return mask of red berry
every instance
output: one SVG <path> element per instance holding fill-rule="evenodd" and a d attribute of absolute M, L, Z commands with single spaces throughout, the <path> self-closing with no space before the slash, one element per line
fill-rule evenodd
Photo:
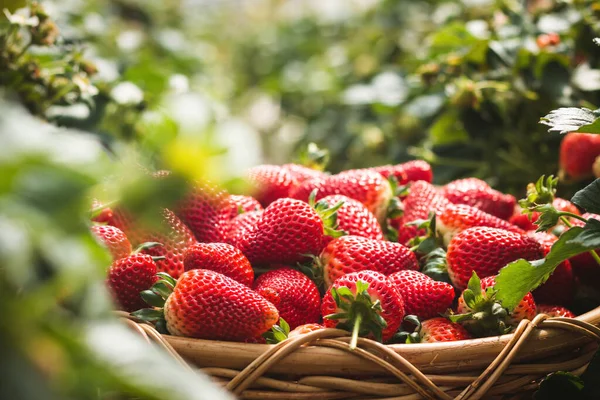
<path fill-rule="evenodd" d="M 471 335 L 458 323 L 454 323 L 443 317 L 438 317 L 423 321 L 421 324 L 421 329 L 419 334 L 423 343 L 446 342 L 471 339 Z"/>
<path fill-rule="evenodd" d="M 213 340 L 241 341 L 256 337 L 267 331 L 278 321 L 279 317 L 277 310 L 271 303 L 245 285 L 214 271 L 200 269 L 185 272 L 178 280 L 173 292 L 168 298 L 165 304 L 164 313 L 168 331 L 174 335 Z"/>
<path fill-rule="evenodd" d="M 579 180 L 591 177 L 593 172 L 592 170 L 595 159 L 600 155 L 600 135 L 573 132 L 566 134 L 561 143 L 560 152 L 560 170 L 572 179 Z"/>
<path fill-rule="evenodd" d="M 401 244 L 387 241 L 370 239 L 356 236 L 344 236 L 331 241 L 319 255 L 319 266 L 323 268 L 323 279 L 327 288 L 335 281 L 346 274 L 366 270 L 371 270 L 387 275 L 403 270 L 418 270 L 419 266 L 415 254 Z"/>
<path fill-rule="evenodd" d="M 448 310 L 451 306 L 455 295 L 454 288 L 448 283 L 437 281 L 422 273 L 414 270 L 404 270 L 392 274 L 388 277 L 395 285 L 403 299 L 405 307 L 405 311 L 407 315 L 415 315 L 421 319 L 427 319 L 436 317 Z"/>
<path fill-rule="evenodd" d="M 455 287 L 462 289 L 466 288 L 474 270 L 480 278 L 496 275 L 500 269 L 509 263 L 518 259 L 535 260 L 544 257 L 543 248 L 536 240 L 521 234 L 500 229 L 485 227 L 475 227 L 462 231 L 451 240 L 447 251 L 448 273 Z"/>
<path fill-rule="evenodd" d="M 319 322 L 320 316 L 320 312 L 321 300 L 319 291 L 315 283 L 302 273 L 296 270 L 289 268 L 283 268 L 267 272 L 259 277 L 254 284 L 254 290 L 272 303 L 277 309 L 281 318 L 283 318 L 289 325 L 292 330 L 300 325 Z"/>
<path fill-rule="evenodd" d="M 507 220 L 513 215 L 516 202 L 515 196 L 507 195 L 493 189 L 484 181 L 476 178 L 466 178 L 457 180 L 449 183 L 441 189 L 442 194 L 452 203 L 469 205 L 503 220 Z"/>
<path fill-rule="evenodd" d="M 145 303 L 140 296 L 140 292 L 149 289 L 156 281 L 157 268 L 151 256 L 143 254 L 133 254 L 123 258 L 119 259 L 112 264 L 108 272 L 107 284 L 115 300 L 122 310 L 131 312 L 145 307 Z"/>
<path fill-rule="evenodd" d="M 108 225 L 94 225 L 90 228 L 96 238 L 108 249 L 114 261 L 127 256 L 132 253 L 132 246 L 125 234 L 118 228 Z"/>
<path fill-rule="evenodd" d="M 572 312 L 564 307 L 556 305 L 539 304 L 537 307 L 537 314 L 545 314 L 551 317 L 557 317 L 574 318 L 577 316 Z"/>
<path fill-rule="evenodd" d="M 249 287 L 252 286 L 254 279 L 254 273 L 250 263 L 240 250 L 228 244 L 222 243 L 196 243 L 186 249 L 184 256 L 184 265 L 185 271 L 196 269 L 206 269 L 218 272 L 235 280 Z"/>

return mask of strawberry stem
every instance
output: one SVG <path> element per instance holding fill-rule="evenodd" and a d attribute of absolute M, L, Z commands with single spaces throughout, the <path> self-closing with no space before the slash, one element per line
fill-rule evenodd
<path fill-rule="evenodd" d="M 361 325 L 362 321 L 363 318 L 362 313 L 357 313 L 356 316 L 351 338 L 350 345 L 349 345 L 351 350 L 357 349 L 356 348 L 358 339 Z"/>

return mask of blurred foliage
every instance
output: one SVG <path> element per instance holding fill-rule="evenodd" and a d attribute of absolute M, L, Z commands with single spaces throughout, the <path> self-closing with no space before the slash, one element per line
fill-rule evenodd
<path fill-rule="evenodd" d="M 266 95 L 279 115 L 262 130 L 266 149 L 271 159 L 281 162 L 288 155 L 276 153 L 292 135 L 295 146 L 314 141 L 332 150 L 332 166 L 334 170 L 400 161 L 417 156 L 434 163 L 437 182 L 468 175 L 483 177 L 501 189 L 521 193 L 527 182 L 544 173 L 556 171 L 560 135 L 547 133 L 537 122 L 549 109 L 570 105 L 599 105 L 598 53 L 591 42 L 599 27 L 600 7 L 593 1 L 415 1 L 382 0 L 363 11 L 340 16 L 330 16 L 324 11 L 335 7 L 309 2 L 314 10 L 310 12 L 285 2 L 271 1 L 261 9 L 249 13 L 226 11 L 203 37 L 218 49 L 220 64 L 213 66 L 231 79 L 230 90 L 223 96 L 235 111 L 250 110 Z M 235 23 L 222 24 L 232 18 Z"/>

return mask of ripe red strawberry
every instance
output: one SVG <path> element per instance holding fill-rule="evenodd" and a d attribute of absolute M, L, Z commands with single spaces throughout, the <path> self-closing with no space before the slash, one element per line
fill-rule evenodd
<path fill-rule="evenodd" d="M 253 230 L 260 220 L 264 211 L 254 211 L 240 214 L 231 220 L 228 225 L 228 232 L 226 236 L 225 242 L 230 244 L 238 248 L 245 246 L 249 243 L 243 244 L 243 242 L 247 242 L 250 238 L 250 232 Z"/>
<path fill-rule="evenodd" d="M 403 270 L 418 270 L 419 265 L 415 254 L 401 244 L 387 241 L 370 239 L 357 236 L 344 236 L 333 240 L 323 249 L 316 263 L 316 269 L 322 269 L 323 278 L 326 288 L 339 278 L 350 273 L 366 270 L 372 270 L 387 275 Z"/>
<path fill-rule="evenodd" d="M 427 343 L 440 342 L 445 342 L 471 339 L 471 336 L 460 324 L 454 323 L 443 317 L 431 318 L 433 319 L 426 320 L 421 323 L 421 342 Z"/>
<path fill-rule="evenodd" d="M 360 236 L 379 240 L 383 240 L 383 233 L 381 227 L 373 214 L 360 202 L 343 195 L 330 195 L 320 200 L 325 202 L 331 207 L 340 202 L 344 202 L 337 212 L 337 216 L 338 228 L 350 235 Z"/>
<path fill-rule="evenodd" d="M 185 250 L 183 263 L 186 272 L 193 269 L 206 269 L 218 272 L 235 280 L 249 287 L 252 286 L 254 279 L 254 272 L 250 263 L 240 250 L 228 244 L 222 243 L 195 243 Z"/>
<path fill-rule="evenodd" d="M 380 220 L 384 218 L 389 202 L 392 197 L 392 192 L 390 184 L 377 172 L 366 169 L 344 171 L 338 174 L 319 179 L 314 179 L 306 181 L 291 191 L 290 197 L 304 201 L 308 201 L 310 195 L 314 189 L 318 190 L 316 198 L 317 200 L 330 195 L 341 194 L 356 200 L 360 202 Z"/>
<path fill-rule="evenodd" d="M 110 222 L 113 218 L 113 212 L 111 208 L 103 205 L 98 199 L 92 199 L 92 216 L 91 220 L 94 222 L 102 223 L 106 224 L 111 225 Z"/>
<path fill-rule="evenodd" d="M 297 184 L 299 184 L 307 180 L 318 178 L 323 178 L 327 176 L 327 174 L 321 171 L 298 164 L 285 164 L 280 167 L 289 172 L 293 175 L 296 180 Z"/>
<path fill-rule="evenodd" d="M 323 325 L 315 323 L 309 323 L 311 324 L 306 324 L 298 326 L 289 333 L 288 337 L 291 338 L 298 337 L 305 334 L 318 330 L 326 328 Z"/>
<path fill-rule="evenodd" d="M 140 295 L 141 291 L 149 289 L 156 281 L 157 266 L 150 255 L 136 253 L 115 261 L 108 270 L 107 284 L 117 304 L 124 310 L 130 312 L 140 309 L 145 305 L 144 301 Z"/>
<path fill-rule="evenodd" d="M 469 333 L 462 325 L 452 322 L 446 318 L 442 317 L 436 317 L 419 322 L 414 332 L 408 335 L 404 334 L 406 337 L 406 343 L 423 343 L 446 342 L 471 339 L 471 335 Z"/>
<path fill-rule="evenodd" d="M 184 271 L 183 259 L 185 250 L 196 242 L 194 236 L 187 226 L 181 222 L 171 210 L 164 209 L 162 214 L 161 227 L 161 231 L 150 231 L 145 228 L 141 229 L 131 238 L 134 243 L 155 242 L 162 244 L 142 251 L 153 256 L 166 257 L 156 262 L 158 271 L 165 272 L 177 279 Z"/>
<path fill-rule="evenodd" d="M 258 222 L 248 234 L 248 238 L 237 244 L 239 248 L 252 264 L 272 264 L 276 263 L 292 265 L 305 259 L 307 254 L 319 254 L 324 245 L 324 236 L 337 236 L 334 230 L 330 225 L 335 219 L 335 207 L 327 210 L 322 210 L 318 212 L 305 202 L 288 198 L 283 198 L 275 201 L 266 208 Z"/>
<path fill-rule="evenodd" d="M 400 326 L 404 317 L 404 306 L 402 298 L 392 282 L 384 275 L 378 272 L 368 270 L 347 274 L 336 280 L 324 296 L 321 309 L 324 319 L 323 326 L 330 328 L 335 327 L 353 332 L 350 348 L 355 348 L 358 336 L 365 336 L 369 335 L 380 341 L 389 341 Z"/>
<path fill-rule="evenodd" d="M 403 270 L 392 274 L 388 277 L 395 285 L 403 299 L 406 314 L 411 315 L 415 315 L 423 320 L 436 317 L 451 307 L 455 295 L 454 288 L 449 284 L 444 282 L 436 281 L 424 274 L 415 270 Z"/>
<path fill-rule="evenodd" d="M 216 242 L 222 242 L 224 239 L 223 235 L 224 227 L 230 219 L 230 213 L 221 211 L 225 208 L 231 210 L 231 205 L 229 195 L 225 192 L 207 183 L 197 183 L 195 187 L 190 190 L 181 201 L 174 210 L 177 216 L 193 233 L 197 241 L 205 243 Z"/>
<path fill-rule="evenodd" d="M 538 227 L 535 223 L 538 219 L 541 213 L 533 211 L 530 216 L 521 213 L 520 209 L 517 206 L 517 210 L 518 209 L 512 217 L 510 217 L 509 222 L 517 226 L 526 231 L 533 230 L 537 230 Z M 564 211 L 573 213 L 577 215 L 581 215 L 579 211 L 575 205 L 569 201 L 561 198 L 556 197 L 551 204 L 559 211 Z"/>
<path fill-rule="evenodd" d="M 94 214 L 91 219 L 92 221 L 101 223 L 115 227 L 122 231 L 128 237 L 134 227 L 133 218 L 129 212 L 118 206 L 112 207 L 104 207 L 98 200 L 94 200 L 92 205 Z"/>
<path fill-rule="evenodd" d="M 409 193 L 403 203 L 404 215 L 397 219 L 391 220 L 391 225 L 398 230 L 398 242 L 402 244 L 407 244 L 413 237 L 426 234 L 424 230 L 418 230 L 416 226 L 405 225 L 413 221 L 429 219 L 429 212 L 440 213 L 449 203 L 447 199 L 440 194 L 437 188 L 425 181 L 417 181 L 411 185 Z"/>
<path fill-rule="evenodd" d="M 440 191 L 451 203 L 458 204 L 465 204 L 479 209 L 500 219 L 507 220 L 513 215 L 516 202 L 515 196 L 504 194 L 490 187 L 485 181 L 475 178 L 467 178 L 453 181 L 444 186 Z"/>
<path fill-rule="evenodd" d="M 498 218 L 479 209 L 468 205 L 460 204 L 449 204 L 442 212 L 437 214 L 436 229 L 443 237 L 446 246 L 455 235 L 469 228 L 476 227 L 490 227 L 502 229 L 518 233 L 524 233 L 524 231 L 517 227 L 502 219 Z"/>
<path fill-rule="evenodd" d="M 559 162 L 561 174 L 565 174 L 570 178 L 576 180 L 584 179 L 592 176 L 592 168 L 596 157 L 600 155 L 600 136 L 596 134 L 591 134 L 571 132 L 564 136 L 560 148 L 560 155 Z"/>
<path fill-rule="evenodd" d="M 551 317 L 556 317 L 575 318 L 576 316 L 575 314 L 566 308 L 561 306 L 555 305 L 537 304 L 537 314 L 545 314 Z"/>
<path fill-rule="evenodd" d="M 258 336 L 270 329 L 277 321 L 279 317 L 277 310 L 273 305 L 261 296 L 246 286 L 232 279 L 213 271 L 200 269 L 185 272 L 179 279 L 173 291 L 166 300 L 164 307 L 164 317 L 167 329 L 172 335 L 214 340 L 241 341 Z"/>
<path fill-rule="evenodd" d="M 433 175 L 431 167 L 427 162 L 420 160 L 413 160 L 405 163 L 394 165 L 388 165 L 371 168 L 380 173 L 387 179 L 391 175 L 395 176 L 400 184 L 404 184 L 421 180 L 431 183 L 433 179 Z"/>
<path fill-rule="evenodd" d="M 585 252 L 570 258 L 570 264 L 571 262 L 573 272 L 581 281 L 596 287 L 600 286 L 600 266 L 594 259 L 589 252 Z M 593 218 L 600 221 L 600 215 L 591 213 L 585 213 L 581 216 L 587 219 Z M 583 221 L 576 219 L 572 219 L 571 221 L 574 226 L 583 226 L 585 225 Z M 596 253 L 600 253 L 600 249 L 596 249 Z"/>
<path fill-rule="evenodd" d="M 554 304 L 567 306 L 571 304 L 575 293 L 575 282 L 570 262 L 567 260 L 558 265 L 552 274 L 545 283 L 532 292 L 536 302 L 541 303 Z M 543 247 L 545 256 L 550 252 L 551 246 L 559 239 L 555 236 L 545 232 L 529 232 L 528 235 L 538 241 Z"/>
<path fill-rule="evenodd" d="M 125 234 L 118 228 L 108 225 L 93 225 L 90 229 L 96 238 L 108 249 L 114 261 L 127 256 L 132 252 L 132 246 Z"/>
<path fill-rule="evenodd" d="M 290 190 L 298 184 L 294 174 L 287 169 L 277 165 L 259 165 L 248 170 L 248 181 L 253 185 L 252 195 L 265 207 L 277 199 L 289 197 Z"/>
<path fill-rule="evenodd" d="M 524 319 L 533 319 L 536 314 L 536 305 L 532 294 L 528 293 L 511 313 L 507 314 L 506 310 L 502 308 L 500 304 L 495 301 L 495 294 L 491 291 L 486 289 L 493 287 L 495 283 L 495 276 L 490 276 L 480 281 L 475 273 L 469 281 L 468 287 L 460 296 L 458 302 L 457 311 L 458 315 L 451 315 L 450 318 L 453 322 L 459 322 L 472 334 L 476 337 L 499 335 L 510 331 L 511 327 L 517 326 L 520 321 Z"/>
<path fill-rule="evenodd" d="M 482 278 L 496 275 L 500 269 L 509 263 L 518 259 L 532 260 L 541 259 L 544 255 L 542 246 L 535 240 L 527 236 L 501 229 L 486 227 L 474 227 L 461 232 L 454 237 L 448 246 L 447 254 L 448 272 L 454 286 L 461 290 L 465 288 L 474 271 Z"/>
<path fill-rule="evenodd" d="M 315 283 L 302 273 L 296 270 L 289 268 L 281 268 L 279 269 L 267 272 L 259 277 L 256 281 L 253 287 L 255 291 L 273 304 L 277 309 L 281 318 L 286 321 L 291 329 L 304 324 L 315 323 L 320 320 L 320 312 L 321 300 L 319 291 Z"/>

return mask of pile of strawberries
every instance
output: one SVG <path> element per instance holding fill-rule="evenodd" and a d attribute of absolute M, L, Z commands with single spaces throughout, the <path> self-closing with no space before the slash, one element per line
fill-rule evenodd
<path fill-rule="evenodd" d="M 171 334 L 204 339 L 269 343 L 324 327 L 337 327 L 352 332 L 354 337 L 365 336 L 387 343 L 452 341 L 507 333 L 523 318 L 532 319 L 539 311 L 554 316 L 574 316 L 567 308 L 573 300 L 577 278 L 598 280 L 598 267 L 590 257 L 577 257 L 560 265 L 547 282 L 530 294 L 510 313 L 494 300 L 494 278 L 502 267 L 517 259 L 535 260 L 545 257 L 561 228 L 557 226 L 548 232 L 536 233 L 535 217 L 522 215 L 514 197 L 495 190 L 477 178 L 460 179 L 440 187 L 432 185 L 432 170 L 424 160 L 401 164 L 346 171 L 332 175 L 296 164 L 255 166 L 247 173 L 253 196 L 229 194 L 206 183 L 198 183 L 174 208 L 161 210 L 161 227 L 147 227 L 128 210 L 118 205 L 110 208 L 95 203 L 93 234 L 111 251 L 114 261 L 108 271 L 108 285 L 119 307 Z M 579 214 L 577 208 L 567 200 L 555 199 L 555 207 Z M 169 173 L 155 173 L 153 180 L 169 179 Z"/>

